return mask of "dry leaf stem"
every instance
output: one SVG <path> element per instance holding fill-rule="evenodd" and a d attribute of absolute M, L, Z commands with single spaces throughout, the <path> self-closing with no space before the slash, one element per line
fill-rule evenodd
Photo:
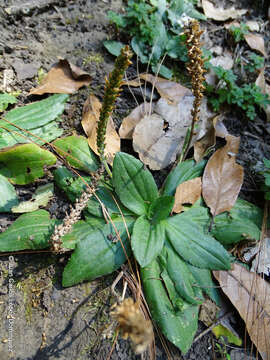
<path fill-rule="evenodd" d="M 203 96 L 203 92 L 205 88 L 203 84 L 205 79 L 204 74 L 206 71 L 204 68 L 204 61 L 202 58 L 202 54 L 200 38 L 203 32 L 200 28 L 198 20 L 191 20 L 188 26 L 185 31 L 186 39 L 186 44 L 188 48 L 188 53 L 189 61 L 187 69 L 191 77 L 192 90 L 194 97 L 193 108 L 191 112 L 192 118 L 191 130 L 188 136 L 187 144 L 181 156 L 180 162 L 185 158 L 189 149 L 194 133 L 195 124 L 198 122 L 199 118 L 200 107 Z"/>
<path fill-rule="evenodd" d="M 107 124 L 110 116 L 114 108 L 116 99 L 119 95 L 122 81 L 125 71 L 131 63 L 132 52 L 130 51 L 128 46 L 125 46 L 121 51 L 115 62 L 113 71 L 109 75 L 109 79 L 106 79 L 104 96 L 99 118 L 97 130 L 97 147 L 101 160 L 104 164 L 106 170 L 111 177 L 111 173 L 106 161 L 104 153 L 105 147 L 105 139 Z"/>

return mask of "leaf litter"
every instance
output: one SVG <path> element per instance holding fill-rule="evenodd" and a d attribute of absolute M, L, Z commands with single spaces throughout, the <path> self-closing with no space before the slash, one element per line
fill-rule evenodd
<path fill-rule="evenodd" d="M 60 59 L 58 63 L 54 65 L 38 87 L 31 89 L 29 95 L 42 95 L 46 93 L 56 93 L 71 94 L 75 92 L 83 86 L 89 85 L 91 81 L 90 75 L 82 70 L 78 67 L 72 64 L 65 59 Z"/>
<path fill-rule="evenodd" d="M 166 168 L 169 164 L 173 163 L 181 152 L 185 141 L 186 135 L 192 120 L 191 111 L 193 104 L 194 97 L 189 89 L 177 83 L 160 78 L 156 78 L 149 74 L 141 74 L 140 78 L 150 82 L 157 90 L 162 97 L 156 102 L 142 104 L 135 108 L 128 117 L 124 118 L 119 131 L 121 138 L 130 138 L 132 134 L 134 150 L 139 153 L 139 159 L 153 170 L 158 170 Z M 200 114 L 200 119 L 191 145 L 205 134 L 210 126 L 210 118 L 214 115 L 207 106 L 206 99 L 203 99 Z M 139 86 L 139 79 L 135 79 L 131 84 Z"/>
<path fill-rule="evenodd" d="M 243 15 L 249 11 L 246 9 L 235 9 L 235 7 L 230 7 L 232 8 L 225 9 L 221 7 L 219 8 L 215 7 L 213 3 L 207 0 L 202 0 L 202 5 L 204 13 L 207 17 L 217 21 L 224 21 L 230 19 L 235 19 L 242 16 Z"/>

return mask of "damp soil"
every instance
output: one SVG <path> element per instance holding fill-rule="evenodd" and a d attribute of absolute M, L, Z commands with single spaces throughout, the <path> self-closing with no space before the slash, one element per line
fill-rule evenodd
<path fill-rule="evenodd" d="M 97 359 L 103 360 L 109 356 L 112 347 L 114 330 L 109 314 L 111 306 L 116 300 L 109 289 L 117 273 L 94 281 L 67 288 L 61 287 L 61 274 L 69 256 L 58 256 L 44 252 L 35 254 L 18 254 L 0 257 L 0 359 L 29 360 L 39 360 L 72 359 L 76 360 Z M 124 4 L 119 0 L 31 0 L 0 0 L 0 74 L 5 70 L 11 70 L 10 90 L 20 91 L 18 106 L 41 98 L 27 95 L 29 90 L 37 84 L 36 71 L 41 68 L 47 72 L 60 56 L 81 67 L 91 75 L 92 79 L 89 88 L 83 88 L 70 97 L 65 110 L 62 123 L 66 136 L 75 132 L 83 134 L 80 123 L 83 104 L 90 91 L 102 99 L 105 76 L 112 70 L 114 58 L 103 49 L 102 42 L 112 36 L 113 32 L 105 16 L 108 10 L 120 11 Z M 245 180 L 241 194 L 243 198 L 262 206 L 264 196 L 260 190 L 260 180 L 254 168 L 265 157 L 270 158 L 270 128 L 261 112 L 255 122 L 248 121 L 236 109 L 228 109 L 225 118 L 225 123 L 231 133 L 242 137 L 238 160 L 245 168 Z M 221 358 L 215 350 L 215 341 L 209 332 L 194 344 L 188 354 L 182 357 L 176 347 L 170 346 L 174 359 L 201 359 L 208 360 Z M 229 43 L 223 26 L 212 21 L 202 22 L 209 34 L 204 40 L 209 48 L 215 46 L 228 47 Z M 265 4 L 261 1 L 247 1 L 238 2 L 230 1 L 222 1 L 225 6 L 233 5 L 250 9 L 247 19 L 267 21 Z M 124 90 L 118 101 L 114 117 L 115 124 L 119 127 L 122 119 L 135 105 L 134 98 Z M 69 207 L 67 200 L 57 189 L 55 195 L 46 208 L 52 217 L 62 219 Z M 135 355 L 129 342 L 119 338 L 110 359 L 128 360 L 141 358 Z M 18 193 L 21 200 L 28 199 L 38 185 L 45 183 L 47 179 L 42 179 L 27 187 L 18 187 Z M 13 214 L 0 214 L 0 231 L 4 231 L 18 216 Z M 157 359 L 168 359 L 167 355 L 157 337 L 156 346 Z M 7 318 L 11 295 L 13 302 L 13 312 L 12 333 L 9 334 L 9 322 Z M 266 46 L 269 46 L 269 26 L 266 22 L 264 33 Z M 157 182 L 161 183 L 167 172 L 154 172 Z M 124 142 L 121 149 L 131 152 L 130 143 Z M 136 63 L 129 71 L 129 75 L 136 75 Z M 270 64 L 266 61 L 266 77 L 270 75 Z M 9 283 L 9 267 L 12 271 L 12 284 Z M 205 330 L 204 324 L 200 323 L 198 333 Z M 122 287 L 116 287 L 120 293 Z M 8 351 L 11 345 L 13 352 Z"/>

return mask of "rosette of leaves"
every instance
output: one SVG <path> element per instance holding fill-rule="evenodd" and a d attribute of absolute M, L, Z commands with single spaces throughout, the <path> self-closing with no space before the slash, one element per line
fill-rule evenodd
<path fill-rule="evenodd" d="M 184 353 L 188 351 L 197 328 L 199 304 L 203 302 L 203 291 L 218 302 L 218 295 L 213 286 L 210 270 L 217 269 L 221 270 L 230 269 L 230 256 L 223 246 L 204 230 L 209 219 L 207 209 L 201 206 L 177 215 L 171 215 L 176 187 L 182 182 L 198 176 L 202 173 L 205 162 L 197 164 L 191 160 L 179 164 L 169 175 L 162 190 L 159 191 L 151 173 L 145 169 L 143 163 L 128 154 L 119 152 L 114 159 L 111 183 L 103 183 L 96 193 L 103 206 L 97 199 L 90 200 L 84 214 L 86 219 L 75 224 L 73 231 L 63 238 L 64 245 L 75 249 L 63 272 L 63 286 L 71 286 L 86 280 L 91 280 L 114 271 L 119 268 L 132 253 L 140 266 L 145 295 L 153 318 L 170 341 L 180 348 Z M 71 173 L 67 169 L 63 168 L 55 171 L 55 182 L 74 200 L 85 185 L 81 180 L 73 178 Z M 104 220 L 104 206 L 112 222 Z M 83 180 L 90 181 L 89 177 Z"/>

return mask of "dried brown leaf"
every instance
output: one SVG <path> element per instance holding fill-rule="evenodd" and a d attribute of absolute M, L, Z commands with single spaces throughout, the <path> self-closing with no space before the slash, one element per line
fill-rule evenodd
<path fill-rule="evenodd" d="M 99 118 L 100 111 L 102 106 L 98 98 L 91 94 L 86 101 L 83 108 L 82 122 L 82 126 L 88 138 L 88 142 L 91 149 L 99 156 L 96 141 L 97 131 L 97 125 Z M 112 164 L 115 154 L 120 151 L 120 139 L 114 127 L 113 119 L 110 117 L 107 127 L 106 134 L 105 143 L 106 141 L 105 154 L 106 158 L 109 164 Z"/>
<path fill-rule="evenodd" d="M 40 85 L 36 88 L 32 89 L 29 94 L 36 94 L 41 95 L 45 93 L 60 93 L 69 94 L 73 93 L 83 86 L 86 85 L 86 86 L 90 84 L 91 79 L 90 75 L 71 63 L 64 59 L 62 59 L 55 65 L 51 69 Z"/>
<path fill-rule="evenodd" d="M 270 86 L 266 83 L 264 73 L 265 69 L 263 68 L 260 72 L 257 79 L 256 80 L 255 84 L 261 89 L 264 94 L 268 94 L 269 98 L 270 96 Z M 270 121 L 270 105 L 267 105 L 265 109 L 263 106 L 263 110 L 265 111 L 267 119 L 267 121 Z"/>
<path fill-rule="evenodd" d="M 225 211 L 229 211 L 235 203 L 243 182 L 243 170 L 242 166 L 236 163 L 235 158 L 238 152 L 240 138 L 229 135 L 226 136 L 227 143 L 224 147 L 217 150 L 211 157 L 206 166 L 203 177 L 202 184 L 202 189 L 203 197 L 208 207 L 210 207 L 211 213 L 215 216 Z"/>
<path fill-rule="evenodd" d="M 141 120 L 146 114 L 152 114 L 154 106 L 154 104 L 150 105 L 150 103 L 143 103 L 135 108 L 128 116 L 124 118 L 119 130 L 119 132 L 120 138 L 125 139 L 132 139 L 133 132 L 135 127 Z"/>
<path fill-rule="evenodd" d="M 175 198 L 175 204 L 174 202 L 173 212 L 177 213 L 181 212 L 183 208 L 183 204 L 192 204 L 192 205 L 200 198 L 202 189 L 201 177 L 198 177 L 184 182 L 179 185 L 176 189 Z"/>
<path fill-rule="evenodd" d="M 189 91 L 181 100 L 177 105 L 170 104 L 162 97 L 155 105 L 155 112 L 149 116 L 144 116 L 140 122 L 136 126 L 133 133 L 133 147 L 135 151 L 139 153 L 140 160 L 150 167 L 153 170 L 159 170 L 165 168 L 174 161 L 182 149 L 187 131 L 191 123 L 191 110 L 193 107 L 193 96 Z M 192 145 L 198 138 L 203 136 L 207 130 L 207 122 L 213 115 L 207 108 L 206 99 L 203 100 L 200 113 L 201 119 L 198 123 L 199 128 L 193 138 Z"/>
<path fill-rule="evenodd" d="M 262 36 L 258 34 L 250 34 L 252 33 L 244 35 L 244 37 L 245 39 L 250 48 L 259 52 L 266 57 L 267 55 L 265 49 L 264 40 Z"/>
<path fill-rule="evenodd" d="M 220 137 L 225 138 L 228 134 L 228 132 L 222 121 L 218 118 L 221 117 L 218 115 L 213 118 L 212 123 L 210 120 L 210 126 L 205 135 L 194 144 L 194 158 L 196 162 L 198 162 L 202 160 L 204 156 L 206 156 L 211 148 L 216 145 L 216 137 Z"/>
<path fill-rule="evenodd" d="M 251 273 L 242 266 L 234 263 L 230 271 L 214 271 L 213 274 L 220 284 L 224 293 L 226 294 L 237 310 L 245 322 L 247 330 L 251 339 L 257 348 L 264 360 L 270 360 L 270 300 L 270 285 L 263 279 L 255 273 Z"/>
<path fill-rule="evenodd" d="M 246 9 L 236 9 L 233 7 L 227 9 L 214 7 L 213 3 L 207 0 L 202 0 L 202 5 L 204 12 L 205 15 L 209 18 L 213 19 L 217 21 L 224 21 L 230 19 L 235 19 L 245 14 L 248 10 Z"/>

